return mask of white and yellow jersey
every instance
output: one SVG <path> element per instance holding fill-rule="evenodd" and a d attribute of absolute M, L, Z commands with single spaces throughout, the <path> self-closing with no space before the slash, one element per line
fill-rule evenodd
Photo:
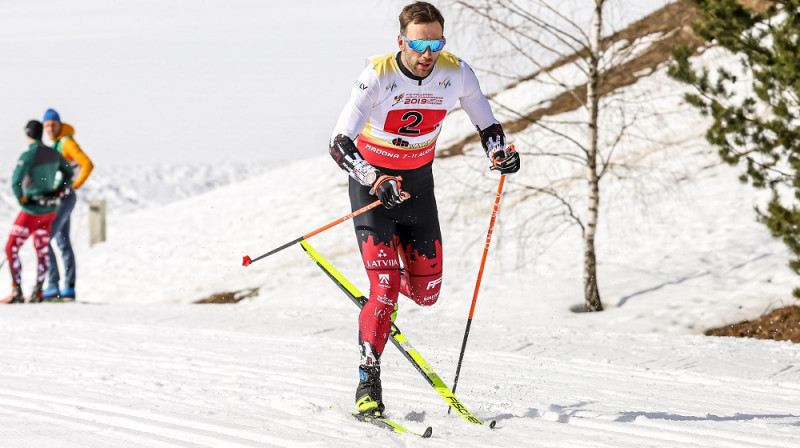
<path fill-rule="evenodd" d="M 354 140 L 362 157 L 372 166 L 401 170 L 417 168 L 433 161 L 436 141 L 440 132 L 443 119 L 459 100 L 474 125 L 482 130 L 497 122 L 472 70 L 466 63 L 450 53 L 442 51 L 431 73 L 423 79 L 415 78 L 400 66 L 399 53 L 393 53 L 368 59 L 368 64 L 355 82 L 351 96 L 340 115 L 333 134 L 346 136 Z"/>

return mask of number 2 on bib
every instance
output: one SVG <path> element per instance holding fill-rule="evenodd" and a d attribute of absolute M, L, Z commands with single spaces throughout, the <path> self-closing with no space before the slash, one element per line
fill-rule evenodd
<path fill-rule="evenodd" d="M 446 110 L 423 109 L 419 110 L 414 110 L 407 109 L 403 110 L 392 110 L 387 114 L 384 126 L 385 131 L 405 136 L 420 136 L 428 134 L 437 129 L 447 112 Z"/>

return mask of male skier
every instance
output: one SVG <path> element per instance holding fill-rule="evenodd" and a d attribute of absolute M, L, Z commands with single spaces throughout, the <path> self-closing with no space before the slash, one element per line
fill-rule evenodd
<path fill-rule="evenodd" d="M 437 8 L 426 2 L 417 2 L 405 6 L 399 16 L 400 33 L 397 37 L 398 51 L 370 59 L 354 84 L 350 98 L 340 115 L 330 142 L 330 154 L 342 169 L 349 174 L 349 192 L 352 210 L 356 210 L 379 198 L 384 206 L 357 216 L 354 223 L 358 243 L 370 283 L 369 299 L 359 314 L 360 378 L 355 395 L 357 411 L 379 417 L 384 409 L 380 376 L 380 358 L 388 339 L 392 315 L 400 292 L 422 306 L 431 306 L 438 300 L 442 279 L 442 246 L 431 165 L 434 158 L 436 142 L 444 116 L 459 102 L 479 132 L 482 144 L 495 169 L 504 174 L 514 173 L 520 168 L 519 153 L 506 150 L 504 134 L 471 68 L 456 56 L 445 51 L 444 18 Z"/>

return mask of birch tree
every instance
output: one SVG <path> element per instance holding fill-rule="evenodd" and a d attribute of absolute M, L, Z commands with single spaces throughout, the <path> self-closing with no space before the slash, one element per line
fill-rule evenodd
<path fill-rule="evenodd" d="M 533 68 L 543 69 L 555 60 L 561 60 L 575 65 L 587 80 L 583 85 L 575 85 L 572 80 L 559 79 L 555 74 L 550 81 L 562 87 L 585 112 L 585 118 L 580 125 L 584 133 L 583 137 L 570 135 L 565 131 L 542 120 L 536 120 L 536 124 L 577 149 L 579 162 L 583 167 L 587 187 L 586 208 L 584 212 L 576 212 L 568 200 L 561 195 L 556 188 L 538 189 L 558 199 L 567 211 L 566 216 L 581 229 L 583 249 L 584 311 L 603 311 L 597 271 L 597 254 L 595 246 L 601 197 L 600 182 L 608 168 L 609 160 L 603 159 L 599 150 L 598 125 L 601 109 L 600 102 L 602 77 L 601 64 L 603 57 L 601 38 L 605 0 L 586 0 L 586 5 L 592 8 L 589 30 L 544 0 L 503 0 L 469 1 L 464 0 L 454 2 L 466 11 L 485 20 L 497 38 L 502 39 L 514 51 L 525 58 Z M 543 15 L 557 19 L 559 23 L 554 24 L 545 19 Z M 515 126 L 503 123 L 508 129 L 514 130 Z M 515 112 L 524 119 L 525 113 Z M 561 157 L 575 158 L 562 153 Z"/>

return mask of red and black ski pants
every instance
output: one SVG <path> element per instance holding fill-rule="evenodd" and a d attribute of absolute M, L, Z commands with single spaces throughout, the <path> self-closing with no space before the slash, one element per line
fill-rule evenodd
<path fill-rule="evenodd" d="M 14 285 L 21 285 L 21 263 L 19 255 L 19 249 L 29 237 L 33 236 L 33 244 L 36 251 L 38 264 L 37 277 L 37 283 L 42 283 L 48 271 L 49 265 L 49 247 L 51 224 L 57 213 L 41 215 L 31 214 L 21 211 L 12 226 L 5 248 Z"/>
<path fill-rule="evenodd" d="M 401 283 L 401 265 L 406 270 L 409 298 L 421 306 L 431 306 L 438 300 L 442 279 L 442 252 L 441 237 L 431 164 L 412 170 L 392 170 L 380 168 L 383 173 L 402 177 L 401 188 L 410 195 L 409 199 L 391 209 L 379 206 L 354 218 L 356 235 L 363 261 L 370 283 L 369 299 L 359 314 L 359 341 L 362 353 L 362 364 L 377 364 L 387 342 L 391 325 L 391 314 L 397 301 Z M 369 189 L 350 178 L 349 190 L 352 210 L 356 210 L 375 201 L 377 196 L 369 194 Z"/>

